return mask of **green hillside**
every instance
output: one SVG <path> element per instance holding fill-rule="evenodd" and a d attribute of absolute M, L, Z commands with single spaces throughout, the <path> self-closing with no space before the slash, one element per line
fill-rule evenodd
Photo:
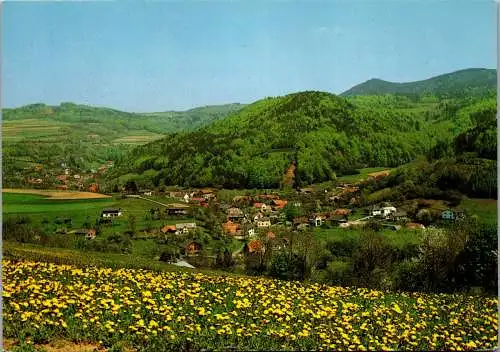
<path fill-rule="evenodd" d="M 372 95 L 395 94 L 414 96 L 433 95 L 441 97 L 444 96 L 458 96 L 462 97 L 471 96 L 484 96 L 496 92 L 497 80 L 496 69 L 471 68 L 437 76 L 429 79 L 419 81 L 402 83 L 389 82 L 379 79 L 371 79 L 365 82 L 355 86 L 341 94 L 341 96 Z"/>
<path fill-rule="evenodd" d="M 45 171 L 54 172 L 63 165 L 81 173 L 98 169 L 106 160 L 117 160 L 119 156 L 136 146 L 162 138 L 166 133 L 193 130 L 241 109 L 242 105 L 236 104 L 203 107 L 181 112 L 168 112 L 148 114 L 125 112 L 107 108 L 94 107 L 69 103 L 63 103 L 58 106 L 50 106 L 42 104 L 34 104 L 12 109 L 4 109 L 2 134 L 3 144 L 3 176 L 4 186 L 22 187 L 26 182 L 27 173 L 34 165 L 42 165 Z"/>
<path fill-rule="evenodd" d="M 112 176 L 117 184 L 132 180 L 144 185 L 155 186 L 163 184 L 193 186 L 221 185 L 227 187 L 278 187 L 287 168 L 295 161 L 296 165 L 295 186 L 324 181 L 359 167 L 379 166 L 392 167 L 412 161 L 416 156 L 426 153 L 434 146 L 438 138 L 451 138 L 471 126 L 469 107 L 482 103 L 479 99 L 453 100 L 431 99 L 416 103 L 403 96 L 359 97 L 346 99 L 325 92 L 302 92 L 280 97 L 263 99 L 246 107 L 234 115 L 191 133 L 178 133 L 137 148 L 123 158 Z"/>
<path fill-rule="evenodd" d="M 392 172 L 390 176 L 379 181 L 374 181 L 364 187 L 367 192 L 375 191 L 369 198 L 374 203 L 390 200 L 403 200 L 419 198 L 444 199 L 458 203 L 464 195 L 474 198 L 497 198 L 497 136 L 496 103 L 492 98 L 475 105 L 471 113 L 472 127 L 450 140 L 440 140 L 429 152 L 427 157 L 400 167 Z"/>

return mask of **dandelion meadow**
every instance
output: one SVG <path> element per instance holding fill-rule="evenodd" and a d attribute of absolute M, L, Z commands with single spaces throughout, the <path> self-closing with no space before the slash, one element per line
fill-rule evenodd
<path fill-rule="evenodd" d="M 25 345 L 39 344 L 57 338 L 98 343 L 106 347 L 123 345 L 138 351 L 153 351 L 189 349 L 221 349 L 228 346 L 248 350 L 295 350 L 299 349 L 344 350 L 464 350 L 493 349 L 497 343 L 497 298 L 456 295 L 408 293 L 391 293 L 359 288 L 332 287 L 316 284 L 312 285 L 267 279 L 125 269 L 118 270 L 94 267 L 80 268 L 75 266 L 36 262 L 3 260 L 4 336 L 19 340 Z"/>

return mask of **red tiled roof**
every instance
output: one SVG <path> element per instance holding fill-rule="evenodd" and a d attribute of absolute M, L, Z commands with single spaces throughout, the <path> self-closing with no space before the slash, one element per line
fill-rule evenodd
<path fill-rule="evenodd" d="M 252 240 L 247 244 L 248 250 L 248 252 L 252 253 L 255 252 L 260 252 L 263 250 L 263 246 L 261 241 L 259 240 Z"/>

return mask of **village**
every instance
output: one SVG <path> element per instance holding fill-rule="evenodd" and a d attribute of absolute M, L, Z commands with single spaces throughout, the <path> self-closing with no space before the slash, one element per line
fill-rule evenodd
<path fill-rule="evenodd" d="M 197 233 L 205 232 L 214 237 L 195 213 L 213 211 L 220 220 L 220 227 L 224 237 L 240 243 L 240 248 L 232 253 L 233 257 L 246 254 L 263 254 L 266 250 L 266 246 L 272 246 L 273 250 L 279 250 L 286 247 L 290 241 L 290 232 L 299 235 L 306 232 L 313 232 L 317 229 L 340 229 L 347 231 L 366 228 L 366 227 L 396 231 L 404 230 L 422 231 L 465 218 L 464 210 L 453 208 L 447 208 L 439 211 L 422 208 L 417 212 L 408 212 L 406 206 L 397 207 L 389 202 L 364 207 L 359 204 L 359 187 L 348 183 L 340 183 L 334 189 L 319 191 L 312 187 L 297 189 L 287 198 L 283 197 L 277 191 L 240 195 L 224 200 L 218 197 L 219 189 L 211 188 L 165 191 L 145 189 L 133 192 L 122 189 L 122 197 L 152 204 L 151 212 L 157 214 L 157 219 L 165 219 L 164 224 L 155 228 L 138 229 L 138 238 L 154 238 L 179 244 L 183 257 L 191 257 L 203 254 L 208 256 L 206 245 L 195 237 Z M 116 219 L 123 218 L 127 209 L 113 208 L 104 208 L 101 213 L 99 224 L 105 226 L 111 224 Z M 89 239 L 96 239 L 96 230 L 89 228 L 75 231 Z"/>

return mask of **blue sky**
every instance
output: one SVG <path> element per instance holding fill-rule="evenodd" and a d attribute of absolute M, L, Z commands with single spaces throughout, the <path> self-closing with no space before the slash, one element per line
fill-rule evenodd
<path fill-rule="evenodd" d="M 2 37 L 2 106 L 12 107 L 39 102 L 55 105 L 65 101 L 142 112 L 188 109 L 197 106 L 236 102 L 247 103 L 269 96 L 277 96 L 304 90 L 317 90 L 339 93 L 370 78 L 378 78 L 398 82 L 418 80 L 464 68 L 477 67 L 495 68 L 496 64 L 496 20 L 494 3 L 490 1 L 433 1 L 429 0 L 411 1 L 300 1 L 112 2 L 12 2 L 3 4 Z"/>

